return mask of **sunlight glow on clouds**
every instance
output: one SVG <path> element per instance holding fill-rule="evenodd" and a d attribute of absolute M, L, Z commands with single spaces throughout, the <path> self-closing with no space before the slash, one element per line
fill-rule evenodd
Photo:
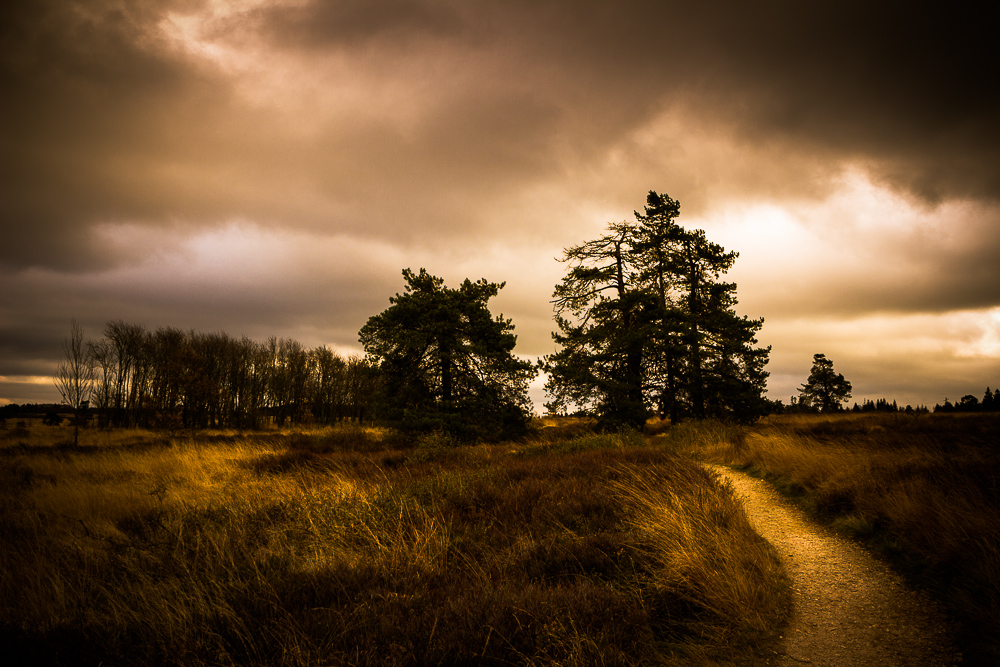
<path fill-rule="evenodd" d="M 929 403 L 1000 382 L 1000 113 L 991 21 L 916 9 L 901 16 L 891 4 L 778 2 L 770 13 L 738 4 L 722 15 L 705 3 L 629 0 L 614 3 L 309 0 L 151 0 L 137 4 L 95 0 L 36 0 L 0 4 L 0 78 L 6 128 L 0 256 L 0 374 L 41 378 L 53 368 L 73 315 L 95 336 L 110 319 L 263 338 L 273 335 L 356 350 L 358 328 L 403 287 L 400 269 L 424 267 L 453 285 L 467 277 L 507 283 L 494 305 L 517 326 L 518 353 L 533 357 L 552 352 L 551 293 L 563 273 L 562 250 L 602 234 L 607 223 L 633 218 L 651 188 L 681 201 L 681 225 L 705 229 L 709 239 L 741 254 L 729 278 L 738 283 L 739 313 L 765 320 L 760 341 L 772 345 L 770 395 L 784 399 L 805 378 L 814 352 L 826 352 L 862 392 Z"/>
<path fill-rule="evenodd" d="M 18 383 L 40 385 L 52 385 L 52 376 L 0 376 L 0 383 L 14 382 Z"/>
<path fill-rule="evenodd" d="M 741 302 L 748 305 L 766 302 L 771 312 L 789 315 L 836 311 L 852 313 L 922 310 L 946 311 L 984 305 L 998 298 L 1000 267 L 972 272 L 956 258 L 989 250 L 1000 242 L 981 235 L 992 221 L 1000 222 L 1000 208 L 959 201 L 932 207 L 917 204 L 872 182 L 859 172 L 850 170 L 839 179 L 839 186 L 829 197 L 819 201 L 730 202 L 687 224 L 704 227 L 714 239 L 741 254 L 731 275 L 741 287 Z"/>
<path fill-rule="evenodd" d="M 973 335 L 972 340 L 963 343 L 956 352 L 956 356 L 987 360 L 1000 360 L 1000 307 L 971 314 L 973 330 L 978 329 Z"/>

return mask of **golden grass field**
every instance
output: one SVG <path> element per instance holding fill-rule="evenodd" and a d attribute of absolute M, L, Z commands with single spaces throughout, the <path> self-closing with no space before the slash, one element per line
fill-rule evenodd
<path fill-rule="evenodd" d="M 8 655 L 26 664 L 275 665 L 403 665 L 520 664 L 535 665 L 760 664 L 787 613 L 790 593 L 773 551 L 752 531 L 730 492 L 696 463 L 634 433 L 598 435 L 571 423 L 541 429 L 527 442 L 462 447 L 438 435 L 410 441 L 391 432 L 355 427 L 301 431 L 170 433 L 86 429 L 75 449 L 68 428 L 29 423 L 0 429 L 0 633 Z"/>
<path fill-rule="evenodd" d="M 766 478 L 824 522 L 865 543 L 946 603 L 962 627 L 966 664 L 1000 663 L 1000 415 L 843 415 L 773 416 L 749 428 L 716 423 L 651 424 L 649 439 L 634 433 L 595 434 L 580 420 L 540 420 L 534 436 L 523 442 L 463 447 L 435 434 L 414 439 L 372 428 L 194 433 L 84 430 L 75 449 L 69 427 L 9 424 L 0 431 L 0 633 L 11 654 L 30 664 L 277 665 L 393 665 L 522 664 L 532 665 L 763 664 L 788 612 L 790 592 L 773 551 L 750 530 L 738 503 L 696 460 L 733 465 Z"/>

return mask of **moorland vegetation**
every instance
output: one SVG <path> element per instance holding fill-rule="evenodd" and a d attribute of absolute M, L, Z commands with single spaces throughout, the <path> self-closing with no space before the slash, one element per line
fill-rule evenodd
<path fill-rule="evenodd" d="M 962 628 L 959 639 L 968 665 L 1000 665 L 1000 413 L 854 412 L 772 415 L 748 430 L 717 424 L 714 434 L 704 428 L 698 437 L 686 437 L 684 424 L 659 437 L 677 442 L 681 450 L 698 459 L 737 467 L 765 478 L 824 523 L 862 543 L 943 602 Z"/>
<path fill-rule="evenodd" d="M 271 665 L 390 665 L 529 664 L 537 665 L 762 664 L 786 614 L 790 594 L 775 553 L 752 529 L 730 490 L 697 464 L 632 432 L 598 433 L 580 424 L 543 428 L 524 441 L 460 446 L 444 433 L 416 436 L 356 425 L 243 432 L 212 430 L 178 434 L 141 430 L 93 430 L 74 448 L 69 426 L 50 427 L 31 422 L 0 429 L 0 602 L 0 638 L 6 657 L 20 664 Z"/>
<path fill-rule="evenodd" d="M 940 600 L 958 622 L 966 665 L 990 665 L 1000 656 L 1000 488 L 1000 414 L 846 413 L 772 415 L 751 426 L 716 421 L 648 422 L 649 438 L 632 431 L 598 433 L 582 419 L 552 419 L 521 441 L 464 445 L 442 433 L 416 435 L 351 425 L 242 432 L 214 430 L 179 432 L 89 429 L 81 446 L 72 446 L 71 426 L 8 423 L 0 432 L 0 535 L 3 642 L 38 664 L 76 664 L 79 660 L 187 664 L 454 664 L 468 662 L 538 664 L 738 664 L 765 661 L 787 612 L 790 594 L 775 555 L 749 529 L 739 504 L 696 461 L 726 464 L 762 476 L 824 523 L 867 546 Z"/>

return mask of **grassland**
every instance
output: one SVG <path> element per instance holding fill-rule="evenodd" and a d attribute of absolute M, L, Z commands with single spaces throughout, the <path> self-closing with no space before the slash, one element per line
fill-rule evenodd
<path fill-rule="evenodd" d="M 437 435 L 409 441 L 389 432 L 356 428 L 251 433 L 211 432 L 182 437 L 156 432 L 87 430 L 75 449 L 66 428 L 10 424 L 0 435 L 0 639 L 9 657 L 27 664 L 276 665 L 402 665 L 523 664 L 535 665 L 760 664 L 786 613 L 790 592 L 771 549 L 752 531 L 730 492 L 695 463 L 635 434 L 596 435 L 579 426 L 545 428 L 527 442 L 461 447 Z"/>
<path fill-rule="evenodd" d="M 904 574 L 942 600 L 963 628 L 960 640 L 968 664 L 1000 665 L 1000 414 L 915 415 L 901 414 L 774 416 L 747 430 L 715 424 L 682 425 L 658 437 L 661 442 L 703 460 L 733 465 L 764 477 L 822 521 L 859 540 L 895 564 Z"/>

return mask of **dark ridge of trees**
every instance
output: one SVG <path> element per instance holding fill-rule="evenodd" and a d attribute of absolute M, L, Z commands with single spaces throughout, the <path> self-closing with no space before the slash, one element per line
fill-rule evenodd
<path fill-rule="evenodd" d="M 37 404 L 29 403 L 21 404 L 13 403 L 9 403 L 4 405 L 0 406 L 0 417 L 12 418 L 15 417 L 36 417 L 50 413 L 64 414 L 73 412 L 69 406 L 63 404 L 49 403 L 41 403 Z"/>
<path fill-rule="evenodd" d="M 221 333 L 201 333 L 165 327 L 152 331 L 142 326 L 117 320 L 107 323 L 103 338 L 88 343 L 95 369 L 95 383 L 90 398 L 91 411 L 101 427 L 186 428 L 220 428 L 253 429 L 268 424 L 278 425 L 312 423 L 330 424 L 345 420 L 369 419 L 378 377 L 373 367 L 362 357 L 344 358 L 325 346 L 307 349 L 295 340 L 271 338 L 262 343 Z"/>
<path fill-rule="evenodd" d="M 894 399 L 891 404 L 884 397 L 873 401 L 869 399 L 865 399 L 860 407 L 855 403 L 851 411 L 860 412 L 899 412 L 900 408 Z"/>
<path fill-rule="evenodd" d="M 968 394 L 962 397 L 958 402 L 953 404 L 946 398 L 943 404 L 936 404 L 933 411 L 946 413 L 953 412 L 1000 412 L 1000 387 L 993 392 L 988 386 L 981 400 L 972 394 Z"/>
<path fill-rule="evenodd" d="M 856 401 L 850 409 L 838 410 L 843 412 L 860 413 L 878 412 L 883 413 L 906 413 L 910 414 L 931 412 L 926 405 L 909 405 L 901 406 L 894 400 L 890 401 L 884 397 L 874 400 L 864 399 L 860 405 Z M 774 414 L 788 414 L 815 413 L 819 412 L 819 407 L 801 402 L 793 396 L 789 405 L 785 405 L 780 401 L 774 401 Z"/>
<path fill-rule="evenodd" d="M 978 399 L 975 395 L 969 394 L 962 397 L 956 404 L 946 398 L 943 404 L 936 404 L 933 408 L 933 412 L 937 413 L 970 412 L 1000 412 L 1000 388 L 993 390 L 987 386 L 982 399 Z M 858 413 L 878 412 L 889 413 L 926 413 L 932 411 L 925 405 L 913 406 L 909 405 L 899 406 L 895 400 L 890 401 L 884 397 L 875 400 L 865 399 L 860 405 L 855 402 L 849 412 Z M 819 406 L 793 397 L 789 406 L 783 406 L 780 402 L 776 402 L 775 413 L 792 413 L 817 412 Z"/>
<path fill-rule="evenodd" d="M 738 256 L 707 240 L 703 230 L 688 230 L 676 223 L 680 206 L 676 200 L 650 190 L 644 213 L 635 212 L 636 222 L 610 223 L 604 235 L 565 250 L 566 274 L 553 293 L 557 331 L 552 336 L 561 349 L 545 358 L 543 366 L 550 376 L 545 388 L 551 399 L 546 405 L 550 412 L 563 413 L 581 409 L 597 415 L 605 425 L 643 425 L 652 408 L 675 423 L 681 419 L 715 417 L 751 423 L 771 409 L 764 395 L 768 373 L 764 370 L 770 349 L 754 347 L 763 322 L 736 315 L 736 284 L 721 280 Z"/>
<path fill-rule="evenodd" d="M 904 407 L 899 406 L 895 400 L 890 403 L 887 399 L 881 398 L 874 401 L 866 398 L 860 406 L 856 401 L 850 411 L 856 413 L 881 412 L 894 413 L 898 412 L 909 413 L 926 413 L 930 411 L 926 406 L 922 405 L 915 407 L 908 404 Z"/>

